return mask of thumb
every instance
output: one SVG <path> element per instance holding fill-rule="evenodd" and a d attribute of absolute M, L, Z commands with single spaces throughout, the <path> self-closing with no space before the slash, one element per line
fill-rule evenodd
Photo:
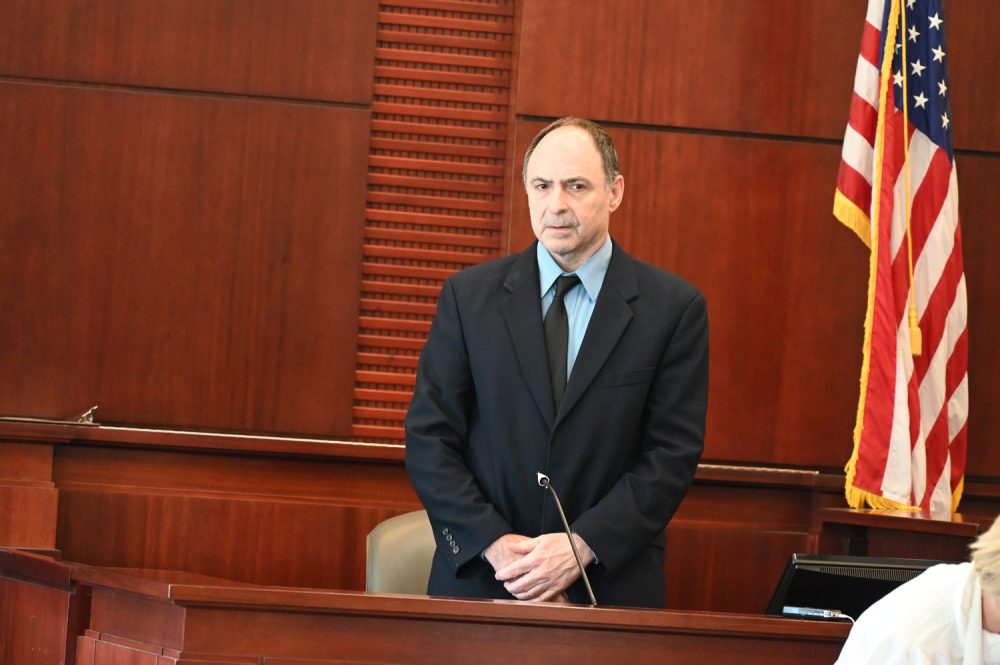
<path fill-rule="evenodd" d="M 529 538 L 513 543 L 508 548 L 515 553 L 523 555 L 531 552 L 538 544 L 538 537 L 534 538 Z"/>

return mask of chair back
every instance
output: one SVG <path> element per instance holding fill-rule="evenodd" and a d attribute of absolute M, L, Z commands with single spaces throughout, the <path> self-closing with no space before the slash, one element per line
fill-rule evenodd
<path fill-rule="evenodd" d="M 426 594 L 432 560 L 436 546 L 431 526 L 426 511 L 420 510 L 395 516 L 380 523 L 367 536 L 366 592 L 422 595 Z"/>

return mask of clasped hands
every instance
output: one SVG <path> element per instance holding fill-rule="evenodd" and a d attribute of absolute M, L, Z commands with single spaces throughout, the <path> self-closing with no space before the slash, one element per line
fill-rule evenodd
<path fill-rule="evenodd" d="M 496 571 L 496 579 L 503 582 L 506 590 L 519 600 L 569 602 L 565 592 L 581 575 L 565 532 L 543 534 L 534 538 L 512 533 L 504 534 L 484 550 L 483 555 Z M 595 561 L 595 554 L 582 538 L 574 533 L 573 537 L 584 567 Z"/>

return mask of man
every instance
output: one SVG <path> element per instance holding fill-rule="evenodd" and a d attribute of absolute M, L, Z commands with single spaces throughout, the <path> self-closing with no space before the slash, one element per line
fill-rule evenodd
<path fill-rule="evenodd" d="M 841 665 L 883 664 L 887 663 L 913 665 L 961 663 L 965 665 L 1000 665 L 1000 518 L 972 544 L 972 562 L 936 565 L 896 589 L 868 608 L 853 627 L 837 662 Z"/>
<path fill-rule="evenodd" d="M 416 387 L 407 418 L 407 469 L 432 523 L 437 544 L 429 585 L 431 595 L 587 602 L 573 554 L 551 495 L 537 484 L 536 472 L 547 474 L 558 491 L 599 604 L 664 607 L 664 529 L 690 484 L 703 447 L 708 374 L 707 312 L 703 296 L 681 279 L 630 257 L 609 239 L 609 218 L 622 202 L 624 183 L 610 136 L 592 121 L 566 117 L 543 129 L 529 146 L 522 171 L 536 243 L 521 253 L 462 271 L 444 283 L 431 331 L 419 364 Z"/>

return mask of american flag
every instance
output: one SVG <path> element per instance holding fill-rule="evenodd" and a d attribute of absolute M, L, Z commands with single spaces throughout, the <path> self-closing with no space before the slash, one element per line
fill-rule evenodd
<path fill-rule="evenodd" d="M 967 302 L 959 223 L 957 177 L 954 162 L 947 73 L 948 49 L 944 36 L 945 18 L 941 0 L 869 0 L 837 186 L 833 213 L 869 246 L 871 253 L 860 394 L 852 457 L 847 465 L 847 498 L 850 506 L 894 507 L 917 506 L 936 515 L 954 512 L 961 497 L 965 464 L 968 405 L 968 361 Z"/>

